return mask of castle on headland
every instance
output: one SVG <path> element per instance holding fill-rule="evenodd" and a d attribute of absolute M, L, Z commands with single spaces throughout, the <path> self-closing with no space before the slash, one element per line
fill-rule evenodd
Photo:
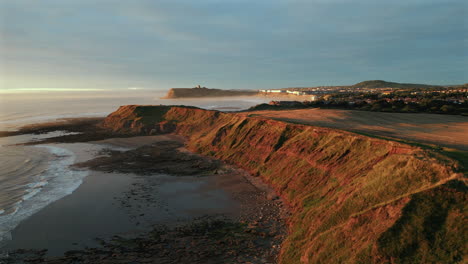
<path fill-rule="evenodd" d="M 214 97 L 235 96 L 250 96 L 257 95 L 258 91 L 254 90 L 227 90 L 211 88 L 202 87 L 200 84 L 192 88 L 171 88 L 168 92 L 164 99 L 180 98 L 199 97 Z"/>

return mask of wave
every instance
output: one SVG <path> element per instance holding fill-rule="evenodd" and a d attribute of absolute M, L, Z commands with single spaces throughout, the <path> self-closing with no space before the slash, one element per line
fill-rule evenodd
<path fill-rule="evenodd" d="M 51 203 L 60 199 L 70 194 L 80 186 L 84 178 L 88 175 L 88 171 L 80 170 L 72 170 L 69 166 L 74 163 L 76 157 L 73 152 L 65 149 L 53 146 L 36 146 L 32 148 L 41 148 L 45 149 L 52 155 L 51 159 L 47 161 L 47 168 L 36 176 L 28 177 L 32 181 L 22 186 L 24 189 L 20 198 L 13 205 L 11 209 L 0 208 L 0 246 L 4 245 L 9 240 L 11 240 L 11 232 L 19 223 L 45 207 Z"/>

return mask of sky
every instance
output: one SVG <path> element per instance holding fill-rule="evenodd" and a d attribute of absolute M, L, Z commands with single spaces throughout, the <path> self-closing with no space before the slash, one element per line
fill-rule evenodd
<path fill-rule="evenodd" d="M 131 0 L 0 0 L 0 89 L 85 89 L 167 89 L 173 87 L 192 87 L 198 84 L 208 87 L 231 89 L 254 89 L 353 84 L 361 81 L 378 79 L 397 82 L 443 84 L 468 83 L 468 0 L 301 0 Z"/>

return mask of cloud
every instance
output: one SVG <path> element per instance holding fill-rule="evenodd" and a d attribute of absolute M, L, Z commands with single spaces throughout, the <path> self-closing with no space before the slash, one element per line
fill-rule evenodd
<path fill-rule="evenodd" d="M 285 1 L 206 0 L 196 1 L 125 1 L 96 0 L 70 1 L 48 0 L 39 1 L 25 0 L 8 1 L 0 0 L 0 58 L 2 62 L 0 74 L 6 86 L 27 87 L 38 81 L 42 86 L 71 87 L 78 83 L 87 87 L 106 86 L 126 89 L 136 82 L 146 87 L 170 87 L 191 85 L 198 81 L 204 81 L 207 85 L 228 88 L 249 88 L 323 84 L 331 82 L 351 83 L 365 79 L 384 79 L 409 82 L 450 83 L 465 82 L 468 56 L 466 51 L 467 3 L 461 0 L 420 0 L 376 2 L 369 0 L 347 1 L 343 0 Z"/>

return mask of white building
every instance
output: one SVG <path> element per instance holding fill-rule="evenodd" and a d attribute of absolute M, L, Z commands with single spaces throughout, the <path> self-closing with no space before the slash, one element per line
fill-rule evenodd
<path fill-rule="evenodd" d="M 279 90 L 275 90 L 270 89 L 266 90 L 259 90 L 260 92 L 269 93 L 282 93 L 285 91 Z"/>

